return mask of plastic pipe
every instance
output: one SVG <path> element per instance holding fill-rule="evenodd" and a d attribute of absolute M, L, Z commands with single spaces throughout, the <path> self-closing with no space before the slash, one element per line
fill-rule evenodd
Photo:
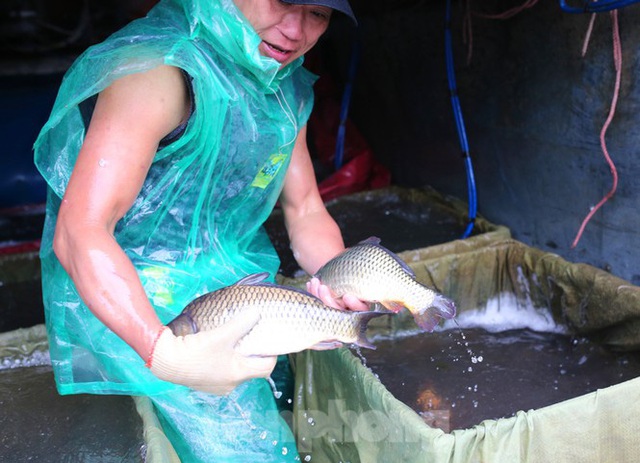
<path fill-rule="evenodd" d="M 445 30 L 445 46 L 446 68 L 452 106 L 455 122 L 466 170 L 467 176 L 468 203 L 469 207 L 468 216 L 468 223 L 462 237 L 465 238 L 469 237 L 473 229 L 477 213 L 477 194 L 473 167 L 469 151 L 468 140 L 460 103 L 457 93 L 457 87 L 455 77 L 451 31 L 451 0 L 447 0 L 446 7 Z"/>
<path fill-rule="evenodd" d="M 573 14 L 584 13 L 597 13 L 610 11 L 615 9 L 619 9 L 630 5 L 639 2 L 640 0 L 602 0 L 598 1 L 590 0 L 583 0 L 583 7 L 573 7 L 568 5 L 565 0 L 559 0 L 560 7 L 564 12 Z"/>
<path fill-rule="evenodd" d="M 340 119 L 337 136 L 334 160 L 334 167 L 336 171 L 340 169 L 344 161 L 344 146 L 346 130 L 346 125 L 355 76 L 359 59 L 359 43 L 358 38 L 354 39 L 351 53 L 347 80 L 343 94 L 341 105 Z"/>

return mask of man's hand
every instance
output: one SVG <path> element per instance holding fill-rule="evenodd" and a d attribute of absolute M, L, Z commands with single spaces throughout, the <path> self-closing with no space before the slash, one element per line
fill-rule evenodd
<path fill-rule="evenodd" d="M 335 296 L 329 287 L 322 284 L 318 278 L 314 277 L 306 284 L 308 292 L 322 300 L 326 305 L 343 310 L 364 311 L 370 310 L 369 305 L 358 298 L 351 294 L 346 294 L 339 298 Z"/>

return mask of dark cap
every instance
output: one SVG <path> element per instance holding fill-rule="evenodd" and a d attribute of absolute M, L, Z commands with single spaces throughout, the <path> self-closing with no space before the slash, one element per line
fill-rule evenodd
<path fill-rule="evenodd" d="M 350 18 L 351 18 L 355 25 L 357 25 L 357 21 L 348 0 L 282 0 L 286 3 L 297 4 L 326 6 L 345 14 Z"/>

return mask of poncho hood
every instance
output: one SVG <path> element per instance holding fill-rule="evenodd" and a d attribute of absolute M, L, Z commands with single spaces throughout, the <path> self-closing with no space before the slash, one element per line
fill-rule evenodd
<path fill-rule="evenodd" d="M 191 32 L 193 36 L 212 34 L 216 37 L 217 50 L 220 55 L 234 62 L 254 75 L 257 80 L 272 91 L 276 90 L 279 85 L 279 81 L 289 75 L 303 63 L 303 57 L 299 58 L 280 70 L 281 64 L 275 60 L 261 55 L 258 48 L 262 40 L 232 0 L 172 0 L 181 4 L 187 18 Z"/>

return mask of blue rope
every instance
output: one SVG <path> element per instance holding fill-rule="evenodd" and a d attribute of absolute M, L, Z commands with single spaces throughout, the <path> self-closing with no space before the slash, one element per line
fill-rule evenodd
<path fill-rule="evenodd" d="M 344 147 L 346 131 L 346 125 L 349 109 L 351 96 L 353 88 L 353 81 L 355 80 L 355 76 L 359 59 L 359 41 L 354 38 L 350 60 L 348 74 L 341 104 L 340 121 L 337 135 L 334 162 L 334 167 L 336 171 L 342 167 L 344 160 Z"/>
<path fill-rule="evenodd" d="M 457 93 L 457 87 L 455 77 L 451 31 L 451 0 L 447 0 L 446 8 L 445 41 L 446 68 L 453 112 L 460 144 L 467 174 L 468 206 L 469 206 L 468 217 L 468 223 L 462 237 L 465 238 L 469 237 L 473 229 L 477 213 L 477 194 L 473 167 L 469 151 L 468 141 L 460 103 Z"/>
<path fill-rule="evenodd" d="M 638 2 L 639 0 L 601 0 L 597 1 L 591 0 L 583 0 L 583 7 L 574 7 L 567 5 L 566 0 L 559 0 L 560 8 L 567 13 L 598 13 L 605 12 L 625 7 Z"/>

